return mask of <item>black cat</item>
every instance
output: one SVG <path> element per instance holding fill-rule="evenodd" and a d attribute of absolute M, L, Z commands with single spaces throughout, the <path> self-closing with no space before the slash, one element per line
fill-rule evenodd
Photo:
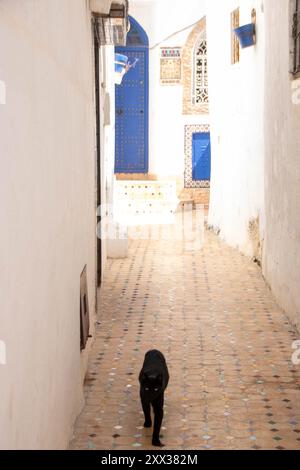
<path fill-rule="evenodd" d="M 152 426 L 151 413 L 151 404 L 154 412 L 154 427 L 152 439 L 152 446 L 164 447 L 160 440 L 160 431 L 164 413 L 163 409 L 164 405 L 164 392 L 167 387 L 169 380 L 169 375 L 166 361 L 162 353 L 156 350 L 150 350 L 145 356 L 143 367 L 139 375 L 140 387 L 140 394 L 145 420 L 144 427 L 149 428 Z"/>

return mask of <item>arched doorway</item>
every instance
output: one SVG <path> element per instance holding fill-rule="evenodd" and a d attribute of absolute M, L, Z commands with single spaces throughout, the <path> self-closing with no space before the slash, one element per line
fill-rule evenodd
<path fill-rule="evenodd" d="M 126 47 L 117 47 L 116 52 L 127 56 L 131 64 L 135 64 L 124 77 L 121 85 L 116 85 L 116 135 L 115 158 L 115 173 L 148 173 L 148 125 L 149 121 L 148 116 L 149 106 L 148 102 L 149 86 L 149 43 L 147 34 L 137 21 L 129 16 L 130 26 L 130 30 L 127 36 Z"/>

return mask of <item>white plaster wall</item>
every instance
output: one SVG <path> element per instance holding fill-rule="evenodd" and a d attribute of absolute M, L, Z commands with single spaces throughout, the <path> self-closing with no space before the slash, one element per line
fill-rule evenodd
<path fill-rule="evenodd" d="M 88 353 L 80 354 L 79 305 L 79 279 L 82 270 L 87 263 L 90 311 L 93 319 L 95 298 L 95 133 L 93 53 L 90 14 L 87 0 L 3 0 L 0 4 L 0 79 L 6 84 L 6 105 L 0 105 L 0 211 L 1 221 L 0 244 L 0 339 L 6 343 L 7 366 L 0 365 L 0 448 L 13 449 L 24 449 L 66 448 L 73 422 L 82 405 L 82 383 Z"/>
<path fill-rule="evenodd" d="M 300 329 L 300 296 L 299 292 L 300 278 L 300 213 L 299 209 L 300 199 L 300 134 L 299 130 L 300 118 L 300 81 L 295 82 L 289 74 L 290 66 L 289 47 L 290 29 L 289 0 L 283 0 L 276 2 L 269 0 L 265 0 L 266 48 L 268 52 L 266 63 L 265 112 L 265 137 L 266 149 L 265 172 L 266 226 L 266 232 L 264 250 L 264 274 L 278 300 L 294 322 Z"/>
<path fill-rule="evenodd" d="M 161 177 L 170 176 L 183 176 L 184 170 L 184 124 L 208 123 L 208 116 L 182 116 L 182 108 L 183 90 L 182 85 L 161 86 L 160 81 L 160 47 L 166 46 L 175 47 L 183 47 L 193 27 L 174 35 L 174 34 L 199 21 L 205 15 L 205 1 L 193 0 L 187 0 L 183 9 L 181 0 L 167 0 L 151 1 L 131 0 L 130 5 L 130 13 L 142 26 L 148 35 L 150 47 L 149 62 L 149 172 Z M 165 41 L 171 34 L 172 38 Z"/>
<path fill-rule="evenodd" d="M 114 71 L 114 55 L 115 53 L 114 46 L 100 47 L 100 106 L 101 110 L 100 117 L 100 127 L 101 131 L 100 135 L 101 151 L 101 195 L 102 207 L 99 209 L 101 214 L 101 224 L 97 229 L 97 234 L 101 234 L 102 240 L 102 273 L 105 274 L 105 270 L 107 259 L 109 255 L 109 250 L 107 241 L 108 225 L 109 221 L 108 214 L 113 202 L 114 167 L 115 153 L 115 94 Z"/>
<path fill-rule="evenodd" d="M 210 0 L 207 4 L 207 22 L 209 70 L 211 131 L 212 137 L 212 166 L 211 201 L 209 223 L 220 230 L 220 235 L 227 243 L 238 248 L 248 255 L 253 255 L 253 250 L 248 231 L 249 220 L 260 217 L 261 232 L 259 237 L 263 238 L 264 216 L 264 131 L 263 127 L 264 91 L 264 14 L 261 0 Z M 231 26 L 230 13 L 240 5 L 240 25 L 250 23 L 252 7 L 257 9 L 257 45 L 240 51 L 240 63 L 231 66 Z"/>
<path fill-rule="evenodd" d="M 115 239 L 117 236 L 117 231 L 113 216 L 114 194 L 114 187 L 116 183 L 116 179 L 114 174 L 115 152 L 115 79 L 114 59 L 115 48 L 112 46 L 101 47 L 101 86 L 100 90 L 101 94 L 101 100 L 100 102 L 102 111 L 101 128 L 102 176 L 104 180 L 102 184 L 102 206 L 100 210 L 101 216 L 101 223 L 97 230 L 101 234 L 102 240 L 102 253 L 103 257 L 102 264 L 103 276 L 105 276 L 105 269 L 107 258 L 111 257 L 113 258 L 118 257 L 119 253 L 123 251 L 124 242 Z M 125 249 L 125 256 L 127 254 Z"/>

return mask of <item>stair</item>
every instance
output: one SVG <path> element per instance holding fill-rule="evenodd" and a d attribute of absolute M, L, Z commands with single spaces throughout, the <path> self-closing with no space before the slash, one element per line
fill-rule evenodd
<path fill-rule="evenodd" d="M 134 225 L 141 225 L 166 224 L 173 223 L 174 215 L 177 209 L 179 201 L 176 194 L 176 181 L 132 180 L 115 180 L 114 197 L 114 217 L 119 223 L 127 226 Z"/>

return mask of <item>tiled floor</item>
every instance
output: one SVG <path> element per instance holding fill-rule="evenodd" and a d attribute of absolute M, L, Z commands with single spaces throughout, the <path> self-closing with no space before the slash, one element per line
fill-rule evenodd
<path fill-rule="evenodd" d="M 166 356 L 171 376 L 166 398 L 163 440 L 168 449 L 300 449 L 300 366 L 294 366 L 291 361 L 293 341 L 299 339 L 297 334 L 275 302 L 257 266 L 236 251 L 221 243 L 215 235 L 206 231 L 204 247 L 198 251 L 186 251 L 186 245 L 179 241 L 131 241 L 129 259 L 109 262 L 102 288 L 96 339 L 91 357 L 86 388 L 86 406 L 76 425 L 75 436 L 70 449 L 151 449 L 150 431 L 142 428 L 143 418 L 139 401 L 138 375 L 146 350 L 159 348 Z"/>

